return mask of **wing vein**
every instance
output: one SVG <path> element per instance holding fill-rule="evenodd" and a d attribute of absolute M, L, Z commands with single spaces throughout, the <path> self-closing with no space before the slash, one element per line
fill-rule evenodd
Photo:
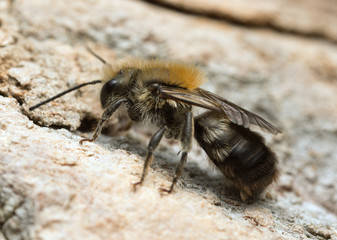
<path fill-rule="evenodd" d="M 229 101 L 223 98 L 205 90 L 199 88 L 192 90 L 177 87 L 160 85 L 158 88 L 159 96 L 164 98 L 182 102 L 195 106 L 219 112 L 223 112 L 226 117 L 233 123 L 249 129 L 251 125 L 255 125 L 262 129 L 275 134 L 282 133 L 277 128 L 267 121 L 261 117 L 249 111 L 244 109 Z"/>

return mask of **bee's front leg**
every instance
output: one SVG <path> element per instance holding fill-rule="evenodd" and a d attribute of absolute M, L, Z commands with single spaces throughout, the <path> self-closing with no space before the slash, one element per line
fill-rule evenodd
<path fill-rule="evenodd" d="M 188 152 L 190 151 L 192 145 L 192 141 L 194 134 L 194 118 L 192 112 L 188 112 L 187 114 L 186 121 L 183 128 L 181 136 L 181 140 L 182 150 L 181 149 L 182 154 L 180 162 L 177 168 L 170 188 L 168 189 L 162 188 L 159 190 L 163 193 L 171 193 L 173 190 L 175 184 L 180 177 L 187 159 Z"/>
<path fill-rule="evenodd" d="M 94 132 L 92 137 L 87 139 L 83 139 L 78 142 L 81 144 L 83 144 L 83 142 L 87 141 L 91 142 L 97 139 L 100 134 L 105 123 L 120 106 L 123 102 L 126 102 L 126 99 L 119 99 L 115 101 L 111 101 L 107 107 L 104 111 Z"/>

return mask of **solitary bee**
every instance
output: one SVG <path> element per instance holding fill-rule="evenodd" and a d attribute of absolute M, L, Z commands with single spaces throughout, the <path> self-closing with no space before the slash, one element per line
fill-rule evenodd
<path fill-rule="evenodd" d="M 160 189 L 165 192 L 171 193 L 182 172 L 194 137 L 212 161 L 227 179 L 231 180 L 240 193 L 242 200 L 246 200 L 256 196 L 277 178 L 278 174 L 276 155 L 265 145 L 263 137 L 249 129 L 253 124 L 273 134 L 281 133 L 277 128 L 259 116 L 242 108 L 237 105 L 199 87 L 205 80 L 203 73 L 195 66 L 182 63 L 160 60 L 147 60 L 132 58 L 123 60 L 112 66 L 89 49 L 90 52 L 104 64 L 102 80 L 97 80 L 78 85 L 59 94 L 30 108 L 32 110 L 67 93 L 89 84 L 103 83 L 100 95 L 100 100 L 104 111 L 91 138 L 80 140 L 81 144 L 86 141 L 94 141 L 100 134 L 104 124 L 120 106 L 124 104 L 128 115 L 132 121 L 139 122 L 154 126 L 159 129 L 151 138 L 148 146 L 142 174 L 139 182 L 134 183 L 134 187 L 143 183 L 149 166 L 154 158 L 153 153 L 163 137 L 179 140 L 182 146 L 180 163 L 177 168 L 171 185 L 169 189 Z M 194 117 L 191 109 L 195 106 L 209 110 L 198 116 Z"/>

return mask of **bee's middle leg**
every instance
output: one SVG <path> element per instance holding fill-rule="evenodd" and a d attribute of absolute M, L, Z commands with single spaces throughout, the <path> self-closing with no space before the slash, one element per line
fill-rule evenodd
<path fill-rule="evenodd" d="M 167 127 L 165 126 L 163 127 L 153 135 L 150 141 L 148 146 L 147 153 L 144 164 L 143 169 L 142 175 L 140 181 L 133 184 L 134 189 L 135 191 L 137 186 L 142 184 L 145 178 L 149 166 L 153 160 L 154 159 L 153 152 L 156 149 L 164 135 L 167 129 Z"/>
<path fill-rule="evenodd" d="M 194 133 L 194 118 L 192 112 L 188 112 L 187 114 L 186 121 L 183 128 L 181 135 L 181 139 L 180 139 L 182 147 L 182 151 L 181 149 L 182 154 L 180 162 L 175 172 L 175 176 L 174 177 L 171 185 L 169 189 L 165 189 L 163 188 L 159 189 L 163 192 L 170 193 L 173 191 L 174 186 L 181 175 L 185 164 L 187 160 L 187 156 L 189 151 L 190 151 L 192 145 L 192 141 Z"/>

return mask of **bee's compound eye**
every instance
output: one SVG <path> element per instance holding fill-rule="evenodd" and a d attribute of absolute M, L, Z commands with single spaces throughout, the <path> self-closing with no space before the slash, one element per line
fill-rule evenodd
<path fill-rule="evenodd" d="M 101 90 L 100 97 L 101 103 L 103 107 L 107 107 L 106 106 L 108 100 L 113 94 L 117 89 L 120 84 L 119 80 L 113 79 L 111 80 L 110 80 L 104 84 Z"/>

